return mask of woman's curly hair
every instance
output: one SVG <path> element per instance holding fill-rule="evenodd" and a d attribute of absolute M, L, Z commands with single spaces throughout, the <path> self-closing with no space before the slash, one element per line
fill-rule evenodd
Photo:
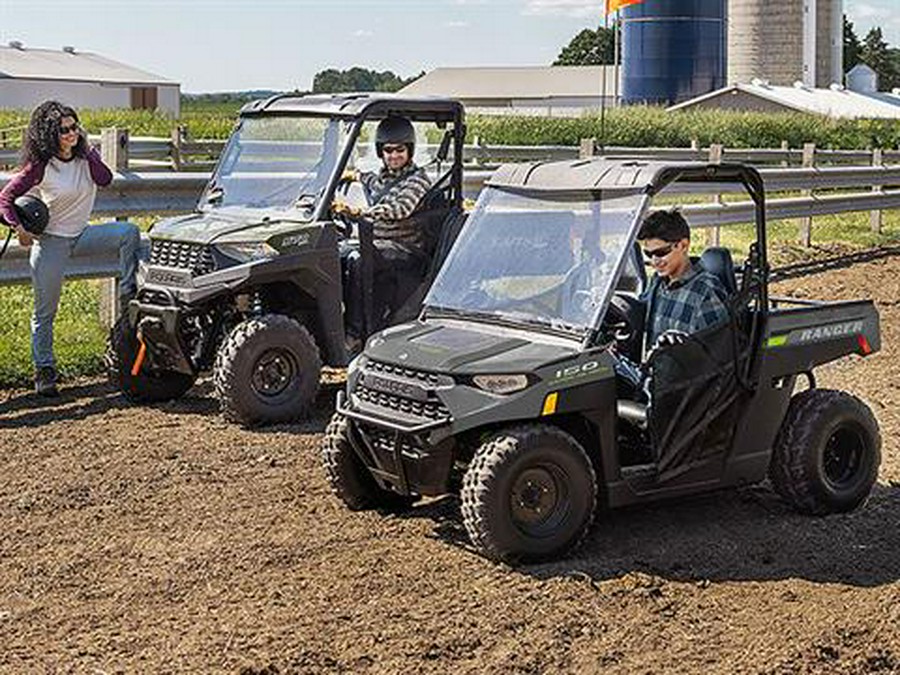
<path fill-rule="evenodd" d="M 32 113 L 23 146 L 22 155 L 22 165 L 39 162 L 45 163 L 58 154 L 60 147 L 59 137 L 61 124 L 61 120 L 66 117 L 71 117 L 78 123 L 78 116 L 74 109 L 59 102 L 50 100 L 38 105 Z M 73 149 L 73 153 L 77 156 L 83 156 L 87 149 L 85 138 L 80 137 L 78 143 Z"/>

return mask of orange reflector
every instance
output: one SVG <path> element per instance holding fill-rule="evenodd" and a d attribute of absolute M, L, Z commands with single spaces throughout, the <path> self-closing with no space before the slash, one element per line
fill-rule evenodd
<path fill-rule="evenodd" d="M 544 402 L 543 409 L 541 414 L 545 416 L 554 414 L 556 411 L 558 400 L 558 392 L 554 392 L 547 395 Z"/>
<path fill-rule="evenodd" d="M 146 356 L 146 345 L 142 339 L 138 337 L 140 345 L 136 358 L 131 370 L 131 374 L 133 377 L 137 377 L 139 373 Z"/>
<path fill-rule="evenodd" d="M 872 349 L 867 339 L 864 334 L 859 334 L 857 339 L 860 351 L 860 352 L 864 357 L 872 353 Z"/>

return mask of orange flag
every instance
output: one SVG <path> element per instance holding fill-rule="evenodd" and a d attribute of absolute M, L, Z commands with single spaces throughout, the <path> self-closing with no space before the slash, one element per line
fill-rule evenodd
<path fill-rule="evenodd" d="M 605 0 L 605 14 L 606 14 L 619 10 L 620 8 L 635 4 L 640 4 L 643 0 Z"/>

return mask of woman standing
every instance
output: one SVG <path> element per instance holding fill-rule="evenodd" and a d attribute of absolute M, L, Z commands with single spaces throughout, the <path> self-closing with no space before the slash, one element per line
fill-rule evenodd
<path fill-rule="evenodd" d="M 35 373 L 35 391 L 42 396 L 57 396 L 57 373 L 53 349 L 53 323 L 60 297 L 65 267 L 72 256 L 119 252 L 121 268 L 120 306 L 135 293 L 135 279 L 140 239 L 138 227 L 130 223 L 114 222 L 88 227 L 98 185 L 106 187 L 112 180 L 112 172 L 102 161 L 97 151 L 89 146 L 73 109 L 55 101 L 47 101 L 38 106 L 32 113 L 23 149 L 22 168 L 0 192 L 0 216 L 14 227 L 22 246 L 31 246 L 30 263 L 34 300 L 31 324 L 31 344 Z M 50 216 L 45 232 L 34 239 L 19 223 L 13 205 L 14 199 L 30 191 L 38 196 L 47 204 Z"/>

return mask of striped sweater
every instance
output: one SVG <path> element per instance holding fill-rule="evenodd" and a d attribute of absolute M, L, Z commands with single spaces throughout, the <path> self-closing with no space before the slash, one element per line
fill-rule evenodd
<path fill-rule="evenodd" d="M 410 218 L 419 206 L 421 201 L 431 186 L 431 182 L 424 169 L 418 167 L 412 162 L 396 172 L 385 168 L 376 173 L 362 173 L 360 179 L 370 197 L 370 204 L 362 214 L 374 222 L 374 239 L 391 241 L 413 250 L 421 249 L 423 242 L 422 234 L 418 225 Z"/>

